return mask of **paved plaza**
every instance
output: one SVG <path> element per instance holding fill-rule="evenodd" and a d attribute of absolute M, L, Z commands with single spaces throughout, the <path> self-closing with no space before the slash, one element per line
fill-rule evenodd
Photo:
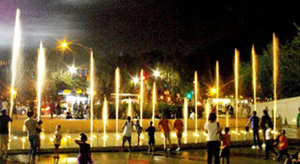
<path fill-rule="evenodd" d="M 129 152 L 99 153 L 92 153 L 95 164 L 103 163 L 108 164 L 159 164 L 179 164 L 183 163 L 188 164 L 202 164 L 206 163 L 206 149 L 201 149 L 199 150 L 190 150 L 178 152 L 173 151 L 169 152 L 158 151 L 151 154 L 144 152 Z M 283 163 L 283 161 L 279 162 L 272 160 L 272 155 L 270 160 L 264 160 L 264 150 L 253 150 L 250 148 L 231 148 L 231 164 L 276 164 Z M 26 154 L 19 155 L 15 155 L 9 156 L 7 160 L 0 159 L 1 164 L 21 164 L 26 163 L 28 159 Z M 58 164 L 77 164 L 76 158 L 77 154 L 73 153 L 68 154 L 61 154 Z M 46 164 L 55 163 L 52 155 L 47 154 L 45 155 L 41 155 L 37 157 L 37 164 Z M 296 150 L 294 149 L 290 149 L 290 153 L 294 153 Z"/>

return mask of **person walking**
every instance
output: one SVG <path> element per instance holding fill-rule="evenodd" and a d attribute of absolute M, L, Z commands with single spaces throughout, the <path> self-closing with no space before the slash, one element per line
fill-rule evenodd
<path fill-rule="evenodd" d="M 84 133 L 82 133 L 80 134 L 81 138 L 80 140 L 75 140 L 75 143 L 78 144 L 80 149 L 79 150 L 79 155 L 77 157 L 77 164 L 92 164 L 94 163 L 91 156 L 90 146 L 91 145 L 86 142 L 88 138 L 87 137 Z"/>
<path fill-rule="evenodd" d="M 269 158 L 269 151 L 273 152 L 277 157 L 278 154 L 274 148 L 273 143 L 274 143 L 273 140 L 274 142 L 273 138 L 272 129 L 273 125 L 269 122 L 266 123 L 266 128 L 267 128 L 265 133 L 266 137 L 266 143 L 265 154 L 265 158 L 263 159 L 268 160 Z"/>
<path fill-rule="evenodd" d="M 6 110 L 4 109 L 1 111 L 2 115 L 0 117 L 0 145 L 1 157 L 2 155 L 5 158 L 7 158 L 7 145 L 9 140 L 8 135 L 8 123 L 13 121 L 12 120 L 7 114 L 6 116 Z M 4 151 L 4 155 L 3 155 L 3 151 Z"/>
<path fill-rule="evenodd" d="M 182 136 L 183 130 L 183 125 L 184 127 L 183 122 L 183 121 L 179 119 L 179 118 L 176 114 L 175 119 L 175 120 L 173 124 L 173 130 L 175 130 L 177 135 L 177 147 L 176 151 L 180 151 L 181 143 Z"/>
<path fill-rule="evenodd" d="M 158 124 L 159 131 L 160 129 L 164 135 L 164 150 L 170 151 L 171 147 L 170 131 L 170 122 L 167 120 L 165 115 L 163 115 L 163 116 L 159 123 Z M 169 148 L 167 148 L 167 140 L 169 143 Z"/>
<path fill-rule="evenodd" d="M 261 119 L 260 126 L 263 131 L 263 142 L 264 142 L 262 146 L 263 147 L 267 146 L 266 145 L 266 132 L 267 128 L 266 124 L 269 124 L 273 129 L 273 125 L 270 117 L 268 113 L 268 108 L 267 106 L 265 110 L 263 110 L 263 115 Z"/>
<path fill-rule="evenodd" d="M 37 152 L 37 148 L 39 144 L 39 140 L 38 129 L 41 129 L 40 125 L 38 124 L 37 120 L 34 119 L 34 112 L 32 111 L 28 111 L 27 113 L 27 117 L 29 117 L 25 120 L 25 124 L 27 131 L 28 136 L 29 138 L 30 146 L 29 155 L 29 164 L 35 164 L 35 157 Z"/>
<path fill-rule="evenodd" d="M 128 115 L 127 120 L 123 125 L 122 128 L 123 132 L 123 136 L 122 147 L 123 151 L 125 151 L 125 142 L 128 141 L 129 147 L 128 151 L 130 152 L 131 150 L 131 138 L 132 134 L 133 122 L 131 121 L 131 117 L 129 116 Z"/>
<path fill-rule="evenodd" d="M 260 150 L 261 146 L 259 134 L 259 119 L 256 115 L 258 114 L 256 113 L 258 112 L 254 111 L 253 110 L 252 115 L 249 119 L 249 121 L 246 126 L 247 128 L 249 125 L 250 124 L 253 131 L 253 136 L 254 146 L 253 144 L 252 149 L 256 149 L 259 148 Z"/>
<path fill-rule="evenodd" d="M 149 149 L 148 147 L 148 152 L 152 151 L 153 152 L 154 152 L 155 138 L 155 127 L 153 125 L 153 121 L 150 121 L 150 125 L 146 130 L 147 133 L 148 131 L 148 145 Z"/>
<path fill-rule="evenodd" d="M 207 151 L 208 155 L 207 160 L 208 164 L 212 164 L 212 159 L 214 155 L 215 160 L 214 161 L 215 164 L 219 164 L 220 163 L 219 158 L 220 146 L 220 142 L 219 137 L 220 139 L 221 131 L 220 126 L 218 122 L 216 122 L 216 114 L 214 113 L 210 113 L 209 115 L 208 122 L 205 123 L 204 128 L 207 134 Z"/>

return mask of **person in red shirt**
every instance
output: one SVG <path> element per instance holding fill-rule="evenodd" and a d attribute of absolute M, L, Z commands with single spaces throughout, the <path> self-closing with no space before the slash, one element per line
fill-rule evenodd
<path fill-rule="evenodd" d="M 285 137 L 286 131 L 284 130 L 281 131 L 281 136 L 279 138 L 279 146 L 278 148 L 279 152 L 277 158 L 278 161 L 280 161 L 281 157 L 284 155 L 286 155 L 287 159 L 288 158 L 290 157 L 288 153 L 288 140 L 286 136 Z"/>
<path fill-rule="evenodd" d="M 231 135 L 229 134 L 228 134 L 230 129 L 227 126 L 225 129 L 225 134 L 222 135 L 221 148 L 220 146 L 221 150 L 220 156 L 222 160 L 222 164 L 224 164 L 224 163 L 226 157 L 227 164 L 229 164 L 230 150 Z"/>
<path fill-rule="evenodd" d="M 170 151 L 171 147 L 170 131 L 170 123 L 166 118 L 164 115 L 163 117 L 158 124 L 158 128 L 164 133 L 164 148 L 165 150 Z M 169 142 L 169 148 L 166 147 L 167 141 Z"/>
<path fill-rule="evenodd" d="M 182 120 L 179 119 L 177 115 L 174 117 L 176 118 L 173 124 L 173 130 L 176 130 L 178 143 L 177 142 L 178 148 L 175 150 L 178 151 L 180 150 L 182 136 L 183 128 L 183 124 Z"/>

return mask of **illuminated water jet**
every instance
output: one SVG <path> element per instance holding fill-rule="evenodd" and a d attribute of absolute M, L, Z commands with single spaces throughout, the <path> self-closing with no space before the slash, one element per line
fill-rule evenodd
<path fill-rule="evenodd" d="M 127 116 L 133 117 L 132 116 L 132 102 L 130 98 L 129 99 L 128 105 Z"/>
<path fill-rule="evenodd" d="M 103 139 L 106 139 L 107 138 L 106 131 L 108 116 L 108 105 L 106 97 L 105 98 L 103 104 L 102 114 L 103 124 Z"/>
<path fill-rule="evenodd" d="M 256 93 L 257 77 L 257 59 L 254 46 L 253 44 L 251 52 L 252 58 L 252 76 L 253 92 L 253 97 L 254 107 L 254 111 L 258 110 L 257 109 L 257 104 Z"/>
<path fill-rule="evenodd" d="M 10 112 L 9 114 L 11 118 L 12 116 L 13 108 L 14 104 L 15 92 L 15 86 L 17 70 L 16 68 L 17 66 L 18 58 L 20 57 L 21 41 L 21 23 L 20 16 L 21 12 L 20 9 L 17 9 L 16 12 L 15 27 L 14 32 L 14 36 L 12 50 L 12 57 L 11 74 L 11 81 L 10 104 Z"/>
<path fill-rule="evenodd" d="M 37 78 L 37 111 L 38 109 L 37 116 L 37 117 L 39 121 L 41 116 L 41 112 L 42 94 L 42 88 L 44 83 L 45 71 L 45 53 L 45 48 L 44 50 L 43 45 L 41 41 L 40 43 L 40 47 L 38 51 L 38 57 Z"/>
<path fill-rule="evenodd" d="M 239 113 L 238 104 L 238 99 L 239 93 L 238 91 L 239 87 L 238 89 L 239 81 L 239 55 L 240 55 L 238 50 L 236 48 L 235 50 L 235 54 L 234 67 L 235 83 L 235 102 L 236 118 L 235 122 L 236 124 L 236 132 L 238 132 L 238 117 Z"/>
<path fill-rule="evenodd" d="M 153 85 L 152 98 L 152 120 L 154 125 L 155 113 L 155 107 L 157 98 L 155 97 L 157 97 L 156 92 L 156 85 L 154 81 Z"/>
<path fill-rule="evenodd" d="M 277 88 L 278 72 L 278 59 L 279 43 L 278 39 L 275 34 L 274 32 L 273 37 L 273 84 L 274 100 L 274 107 L 273 111 L 274 115 L 273 114 L 274 120 L 274 131 L 276 131 L 276 127 L 277 123 L 276 121 L 277 109 Z"/>
<path fill-rule="evenodd" d="M 197 71 L 195 71 L 194 78 L 194 86 L 195 98 L 194 102 L 195 100 L 195 134 L 193 135 L 198 136 L 198 108 L 197 110 L 198 102 L 197 104 L 198 100 L 198 76 Z"/>
<path fill-rule="evenodd" d="M 142 127 L 143 119 L 143 97 L 144 87 L 143 83 L 144 79 L 144 74 L 143 69 L 141 69 L 140 78 L 140 124 Z"/>
<path fill-rule="evenodd" d="M 183 136 L 186 137 L 187 135 L 187 126 L 188 112 L 188 99 L 186 98 L 184 98 L 183 114 L 184 122 L 184 131 Z"/>
<path fill-rule="evenodd" d="M 115 85 L 116 101 L 115 103 L 116 107 L 115 105 L 116 111 L 116 135 L 118 136 L 119 131 L 118 128 L 118 119 L 119 115 L 118 117 L 119 113 L 119 96 L 120 80 L 120 72 L 119 68 L 116 68 L 115 73 Z"/>
<path fill-rule="evenodd" d="M 93 52 L 94 51 L 90 50 L 90 132 L 92 137 L 93 135 L 93 120 L 94 112 L 93 110 L 94 106 L 93 108 L 94 102 L 93 104 L 94 100 L 94 63 Z"/>
<path fill-rule="evenodd" d="M 219 107 L 218 109 L 219 103 L 219 63 L 220 62 L 216 61 L 216 96 L 217 102 L 216 109 L 217 121 L 219 121 L 219 110 L 218 112 Z"/>

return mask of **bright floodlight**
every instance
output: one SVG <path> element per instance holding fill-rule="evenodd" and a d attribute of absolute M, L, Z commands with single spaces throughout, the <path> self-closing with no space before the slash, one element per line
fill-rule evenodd
<path fill-rule="evenodd" d="M 72 74 L 76 73 L 76 67 L 73 65 L 69 67 L 69 72 Z"/>
<path fill-rule="evenodd" d="M 61 47 L 66 48 L 67 48 L 68 45 L 67 42 L 62 42 L 61 45 Z"/>
<path fill-rule="evenodd" d="M 216 93 L 216 89 L 215 88 L 211 88 L 211 92 L 214 93 Z"/>
<path fill-rule="evenodd" d="M 133 83 L 136 84 L 139 82 L 139 78 L 137 76 L 133 78 Z"/>
<path fill-rule="evenodd" d="M 160 72 L 157 70 L 155 70 L 154 73 L 155 78 L 159 77 L 160 76 Z"/>

